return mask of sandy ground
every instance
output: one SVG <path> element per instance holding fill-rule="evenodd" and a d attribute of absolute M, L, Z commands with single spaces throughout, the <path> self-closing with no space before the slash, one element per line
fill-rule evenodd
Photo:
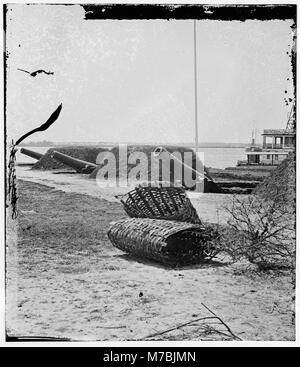
<path fill-rule="evenodd" d="M 149 335 L 204 316 L 210 316 L 201 303 L 206 305 L 227 323 L 235 334 L 244 340 L 294 340 L 294 329 L 291 319 L 291 288 L 288 275 L 265 274 L 261 275 L 245 271 L 245 264 L 230 265 L 223 261 L 178 269 L 167 268 L 151 262 L 135 260 L 112 246 L 106 235 L 109 222 L 126 216 L 121 205 L 110 196 L 110 200 L 103 198 L 96 189 L 96 195 L 79 182 L 87 179 L 78 177 L 78 187 L 85 188 L 89 194 L 70 189 L 60 190 L 68 185 L 63 177 L 61 184 L 45 181 L 49 187 L 27 181 L 19 181 L 20 211 L 18 221 L 8 221 L 6 258 L 7 264 L 7 299 L 6 318 L 8 335 L 65 337 L 82 340 L 141 340 Z M 176 330 L 154 337 L 155 340 L 212 340 L 229 339 L 218 333 L 210 331 L 199 321 Z M 200 199 L 192 199 L 202 218 L 206 220 L 213 216 L 209 212 L 222 202 L 220 195 L 202 195 Z M 221 332 L 225 330 L 218 324 L 210 324 Z M 217 214 L 212 219 L 216 220 Z"/>

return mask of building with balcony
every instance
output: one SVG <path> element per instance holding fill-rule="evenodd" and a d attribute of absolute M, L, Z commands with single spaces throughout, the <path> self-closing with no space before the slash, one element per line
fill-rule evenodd
<path fill-rule="evenodd" d="M 274 166 L 279 164 L 287 157 L 289 153 L 295 149 L 296 141 L 296 136 L 295 131 L 291 130 L 283 129 L 265 129 L 262 135 L 263 139 L 263 143 L 262 147 L 257 146 L 253 144 L 250 147 L 246 148 L 247 160 L 245 161 L 239 161 L 237 165 L 265 165 Z"/>
<path fill-rule="evenodd" d="M 263 149 L 293 149 L 295 145 L 295 132 L 291 130 L 281 129 L 265 129 L 262 135 L 263 137 Z"/>

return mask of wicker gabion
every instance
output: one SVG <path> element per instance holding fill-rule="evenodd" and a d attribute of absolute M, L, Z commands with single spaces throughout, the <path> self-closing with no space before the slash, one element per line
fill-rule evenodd
<path fill-rule="evenodd" d="M 165 264 L 174 265 L 181 265 L 207 261 L 213 258 L 219 250 L 215 246 L 215 239 L 217 235 L 213 229 L 199 225 L 185 222 L 181 222 L 143 218 L 130 218 L 112 222 L 108 232 L 108 237 L 114 246 L 128 253 L 141 258 L 146 258 L 161 262 Z"/>
<path fill-rule="evenodd" d="M 121 199 L 125 212 L 131 217 L 171 220 L 197 224 L 202 224 L 195 209 L 187 196 L 184 188 L 180 187 L 148 187 L 138 186 L 133 190 L 124 195 Z"/>

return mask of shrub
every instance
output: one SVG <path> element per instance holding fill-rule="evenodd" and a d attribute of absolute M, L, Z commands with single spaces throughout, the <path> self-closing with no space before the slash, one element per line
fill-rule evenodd
<path fill-rule="evenodd" d="M 235 260 L 246 258 L 250 262 L 257 265 L 260 270 L 279 268 L 285 267 L 290 268 L 295 268 L 295 247 L 296 243 L 295 236 L 295 213 L 291 210 L 282 204 L 278 197 L 273 200 L 267 200 L 257 196 L 244 196 L 240 197 L 234 196 L 231 205 L 225 208 L 229 215 L 227 230 L 223 234 L 223 250 L 229 254 Z"/>

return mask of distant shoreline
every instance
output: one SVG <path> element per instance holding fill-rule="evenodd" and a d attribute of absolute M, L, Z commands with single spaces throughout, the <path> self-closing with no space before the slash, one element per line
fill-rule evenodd
<path fill-rule="evenodd" d="M 114 146 L 119 144 L 136 145 L 146 145 L 144 146 L 152 145 L 175 146 L 188 147 L 192 147 L 196 144 L 192 143 L 160 143 L 162 142 L 154 143 L 126 142 L 54 142 L 42 141 L 40 142 L 30 142 L 22 144 L 19 146 L 28 147 L 46 147 L 69 146 Z M 220 143 L 217 142 L 213 143 L 199 143 L 198 147 L 201 148 L 244 148 L 250 145 L 250 143 Z"/>

